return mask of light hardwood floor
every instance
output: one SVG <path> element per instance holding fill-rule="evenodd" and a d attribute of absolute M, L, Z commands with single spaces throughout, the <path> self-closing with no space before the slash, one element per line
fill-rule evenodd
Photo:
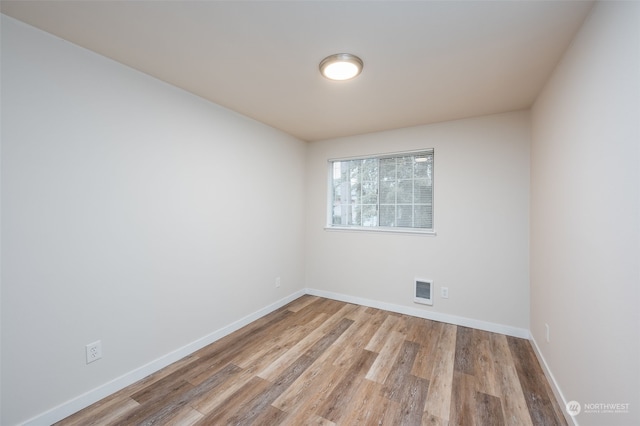
<path fill-rule="evenodd" d="M 58 423 L 62 425 L 334 425 L 567 425 L 528 341 L 502 335 L 408 316 L 312 296 L 305 296 L 214 343 Z"/>

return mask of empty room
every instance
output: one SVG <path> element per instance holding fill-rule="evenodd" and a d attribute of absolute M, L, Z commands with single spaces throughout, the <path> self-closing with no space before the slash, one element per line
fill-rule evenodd
<path fill-rule="evenodd" d="M 1 0 L 1 272 L 0 423 L 4 425 L 526 425 L 632 426 L 640 420 L 640 1 L 9 1 Z"/>

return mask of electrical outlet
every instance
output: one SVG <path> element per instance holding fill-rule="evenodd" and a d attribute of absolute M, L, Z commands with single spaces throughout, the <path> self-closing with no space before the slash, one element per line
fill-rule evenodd
<path fill-rule="evenodd" d="M 102 351 L 101 340 L 86 345 L 86 363 L 88 364 L 98 360 L 102 358 Z"/>
<path fill-rule="evenodd" d="M 445 299 L 448 299 L 449 297 L 448 287 L 441 287 L 441 297 Z"/>
<path fill-rule="evenodd" d="M 275 287 L 278 288 L 280 287 L 281 283 L 281 279 L 280 277 L 276 277 L 275 282 Z"/>
<path fill-rule="evenodd" d="M 545 323 L 546 341 L 549 342 L 550 342 L 550 328 L 548 324 L 546 323 Z"/>

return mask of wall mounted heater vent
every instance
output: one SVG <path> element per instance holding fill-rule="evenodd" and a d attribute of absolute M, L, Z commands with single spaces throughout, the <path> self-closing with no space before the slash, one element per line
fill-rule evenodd
<path fill-rule="evenodd" d="M 414 296 L 414 302 L 422 304 L 433 305 L 432 293 L 433 284 L 432 286 L 432 280 L 415 279 Z"/>

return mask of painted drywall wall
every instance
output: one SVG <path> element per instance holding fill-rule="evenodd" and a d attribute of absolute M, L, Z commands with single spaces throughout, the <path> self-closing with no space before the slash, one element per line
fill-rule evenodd
<path fill-rule="evenodd" d="M 438 313 L 492 323 L 528 329 L 529 289 L 528 277 L 529 143 L 529 116 L 527 112 L 510 113 L 310 143 L 307 161 L 307 223 L 306 227 L 307 287 L 419 309 L 427 313 Z M 332 159 L 420 149 L 434 147 L 434 226 L 437 236 L 326 230 L 328 160 Z M 436 296 L 432 307 L 413 303 L 414 277 L 434 280 Z M 449 288 L 449 299 L 439 298 L 442 286 Z"/>
<path fill-rule="evenodd" d="M 198 339 L 304 287 L 304 174 L 306 143 L 2 15 L 2 375 L 3 425 L 12 425 L 28 419 Z M 101 339 L 104 358 L 87 366 L 84 345 Z M 281 276 L 281 287 L 275 288 L 275 277 Z"/>
<path fill-rule="evenodd" d="M 533 108 L 532 119 L 531 212 L 531 332 L 565 399 L 582 404 L 582 412 L 575 417 L 580 425 L 640 425 L 640 322 L 638 306 L 640 299 L 639 241 L 640 231 L 639 199 L 640 195 L 640 2 L 604 2 L 596 5 Z M 587 404 L 627 404 L 628 413 L 608 414 L 593 412 L 602 409 Z M 546 343 L 545 324 L 550 326 L 550 342 Z"/>

